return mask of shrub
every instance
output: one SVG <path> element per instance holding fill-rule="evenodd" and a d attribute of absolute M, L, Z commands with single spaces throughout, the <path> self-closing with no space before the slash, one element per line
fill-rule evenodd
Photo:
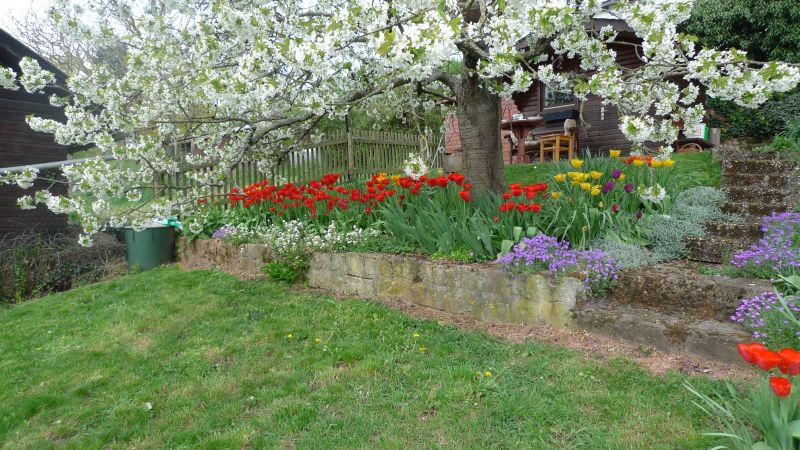
<path fill-rule="evenodd" d="M 92 247 L 81 247 L 74 236 L 56 235 L 42 235 L 35 232 L 0 238 L 0 302 L 18 302 L 50 293 L 69 289 L 75 285 L 97 281 L 119 272 L 126 270 L 125 261 L 125 246 L 109 235 L 101 233 L 97 235 Z"/>
<path fill-rule="evenodd" d="M 268 263 L 262 268 L 262 271 L 275 281 L 287 284 L 292 284 L 299 280 L 302 274 L 285 262 L 276 261 Z"/>
<path fill-rule="evenodd" d="M 643 245 L 631 242 L 624 242 L 608 239 L 603 239 L 593 243 L 592 247 L 602 250 L 604 253 L 614 260 L 616 266 L 620 269 L 632 269 L 657 263 L 659 260 L 657 256 Z"/>
<path fill-rule="evenodd" d="M 651 215 L 646 220 L 644 235 L 649 240 L 651 250 L 658 260 L 668 260 L 682 257 L 686 252 L 686 245 L 683 239 L 690 236 L 702 236 L 704 232 L 702 225 L 693 221 L 685 220 L 673 216 L 665 215 Z"/>

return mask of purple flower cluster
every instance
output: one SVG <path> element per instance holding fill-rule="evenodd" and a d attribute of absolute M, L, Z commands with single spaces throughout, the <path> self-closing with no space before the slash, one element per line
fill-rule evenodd
<path fill-rule="evenodd" d="M 785 339 L 789 340 L 788 346 L 794 348 L 794 339 L 800 335 L 800 331 L 793 330 L 791 325 L 782 312 L 783 308 L 776 293 L 772 292 L 765 292 L 749 299 L 744 299 L 730 319 L 734 322 L 741 324 L 752 333 L 755 340 L 776 348 L 781 348 L 787 346 Z M 794 297 L 785 297 L 785 301 L 791 312 L 796 316 L 800 315 L 800 307 Z"/>
<path fill-rule="evenodd" d="M 569 242 L 559 241 L 554 237 L 540 235 L 530 238 L 525 238 L 508 253 L 499 259 L 498 262 L 504 264 L 507 269 L 516 271 L 529 270 L 548 270 L 555 274 L 570 272 L 585 272 L 584 282 L 594 288 L 607 284 L 617 279 L 616 267 L 613 259 L 600 249 L 582 250 L 569 249 Z"/>
<path fill-rule="evenodd" d="M 232 226 L 225 226 L 217 230 L 212 234 L 212 238 L 217 239 L 221 239 L 235 232 L 236 231 L 236 227 Z"/>
<path fill-rule="evenodd" d="M 767 268 L 777 272 L 800 268 L 800 213 L 792 212 L 773 213 L 763 219 L 761 230 L 765 233 L 761 239 L 749 249 L 736 253 L 731 260 L 731 265 L 738 267 L 753 266 Z"/>

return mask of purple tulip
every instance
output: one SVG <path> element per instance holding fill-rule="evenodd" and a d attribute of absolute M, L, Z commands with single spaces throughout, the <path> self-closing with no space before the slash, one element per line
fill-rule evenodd
<path fill-rule="evenodd" d="M 643 215 L 642 211 L 637 211 L 636 215 L 635 216 L 637 220 L 640 220 L 643 216 Z"/>
<path fill-rule="evenodd" d="M 624 190 L 628 193 L 632 193 L 633 191 L 633 185 L 630 183 L 629 183 L 625 185 Z"/>
<path fill-rule="evenodd" d="M 622 172 L 618 169 L 614 169 L 612 173 L 612 177 L 613 179 L 617 179 L 621 176 Z"/>

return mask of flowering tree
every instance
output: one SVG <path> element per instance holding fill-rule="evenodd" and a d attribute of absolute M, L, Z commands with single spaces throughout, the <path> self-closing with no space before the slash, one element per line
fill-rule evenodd
<path fill-rule="evenodd" d="M 388 110 L 375 105 L 397 105 L 390 109 L 433 108 L 436 97 L 454 98 L 459 121 L 467 178 L 479 189 L 501 190 L 504 181 L 500 140 L 500 98 L 529 88 L 536 79 L 560 90 L 571 89 L 581 100 L 595 94 L 620 110 L 620 128 L 637 146 L 648 140 L 673 142 L 677 135 L 676 121 L 690 125 L 700 121 L 704 113 L 696 101 L 700 92 L 753 107 L 766 100 L 770 93 L 791 90 L 800 80 L 800 70 L 784 63 L 750 61 L 744 52 L 696 48 L 693 37 L 677 33 L 676 26 L 690 16 L 693 0 L 620 0 L 607 7 L 601 0 L 386 0 L 321 0 L 309 3 L 292 0 L 169 0 L 154 1 L 94 0 L 86 10 L 61 0 L 51 13 L 60 28 L 97 44 L 124 44 L 128 68 L 121 75 L 100 63 L 68 80 L 69 95 L 51 97 L 54 104 L 64 105 L 68 121 L 63 123 L 33 117 L 28 121 L 33 128 L 54 134 L 61 144 L 94 144 L 103 153 L 132 164 L 112 164 L 99 159 L 63 170 L 75 193 L 69 198 L 56 198 L 45 192 L 21 199 L 23 206 L 41 202 L 57 212 L 78 212 L 88 235 L 106 225 L 135 224 L 187 210 L 212 186 L 223 181 L 240 161 L 257 161 L 265 170 L 301 140 L 314 137 L 316 124 L 323 117 L 343 117 L 353 107 L 376 113 Z M 197 187 L 183 191 L 176 200 L 142 198 L 159 174 L 208 165 L 214 169 L 194 174 Z M 642 41 L 635 46 L 642 64 L 639 68 L 622 67 L 609 45 L 618 37 L 614 27 L 597 25 L 599 16 L 627 25 Z M 22 75 L 0 70 L 0 87 L 38 92 L 55 80 L 32 60 L 22 60 Z M 110 214 L 109 199 L 126 197 L 136 206 Z M 559 74 L 554 67 L 566 60 L 580 61 L 580 70 Z M 37 173 L 31 171 L 5 179 L 26 186 Z M 174 152 L 175 142 L 191 142 L 200 152 Z"/>

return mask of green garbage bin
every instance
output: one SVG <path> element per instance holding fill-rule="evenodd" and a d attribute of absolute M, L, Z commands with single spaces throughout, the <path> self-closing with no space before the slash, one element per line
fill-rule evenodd
<path fill-rule="evenodd" d="M 171 262 L 174 256 L 175 242 L 175 232 L 172 226 L 157 223 L 153 223 L 148 225 L 143 229 L 139 231 L 129 228 L 124 229 L 124 235 L 127 247 L 127 261 L 129 269 L 137 268 L 143 271 L 149 270 L 163 264 Z"/>

